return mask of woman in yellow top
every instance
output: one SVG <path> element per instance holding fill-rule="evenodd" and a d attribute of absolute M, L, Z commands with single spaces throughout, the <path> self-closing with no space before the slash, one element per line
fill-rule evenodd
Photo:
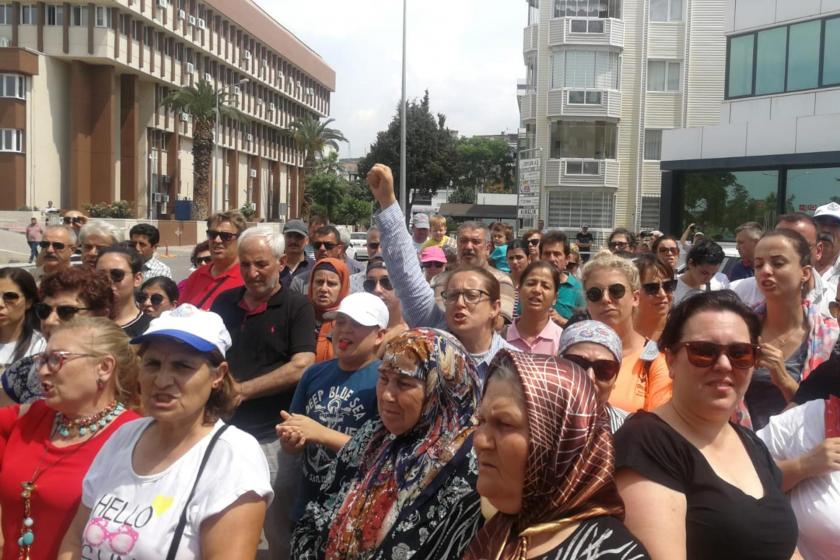
<path fill-rule="evenodd" d="M 640 292 L 639 271 L 630 260 L 606 253 L 591 260 L 584 267 L 582 273 L 588 311 L 593 319 L 604 323 L 614 329 L 621 339 L 623 352 L 621 366 L 609 402 L 613 407 L 632 413 L 640 409 L 651 410 L 669 400 L 671 396 L 671 381 L 664 356 L 658 349 L 655 342 L 648 340 L 634 329 L 633 315 L 639 304 Z"/>

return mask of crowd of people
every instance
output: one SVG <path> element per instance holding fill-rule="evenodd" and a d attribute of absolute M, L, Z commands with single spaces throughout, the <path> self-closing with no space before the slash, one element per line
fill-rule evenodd
<path fill-rule="evenodd" d="M 376 164 L 366 179 L 379 208 L 366 235 L 367 263 L 350 258 L 348 234 L 320 217 L 285 222 L 281 234 L 266 225 L 249 226 L 238 211 L 219 212 L 207 220 L 206 239 L 193 249 L 189 276 L 178 279 L 155 254 L 161 235 L 151 224 L 137 224 L 128 233 L 77 212 L 65 212 L 62 223 L 26 228 L 36 274 L 17 268 L 0 268 L 0 548 L 4 560 L 117 558 L 126 559 L 545 559 L 785 559 L 826 560 L 840 558 L 840 286 L 840 205 L 828 202 L 813 214 L 783 214 L 769 232 L 751 221 L 734 230 L 740 260 L 722 272 L 723 248 L 690 225 L 681 237 L 617 228 L 600 251 L 586 226 L 572 239 L 560 230 L 530 229 L 517 238 L 509 225 L 463 222 L 451 233 L 442 216 L 413 215 L 410 227 L 396 200 L 391 169 Z"/>

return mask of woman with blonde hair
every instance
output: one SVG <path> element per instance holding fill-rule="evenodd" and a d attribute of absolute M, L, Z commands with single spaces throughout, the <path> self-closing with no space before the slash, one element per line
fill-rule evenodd
<path fill-rule="evenodd" d="M 105 318 L 79 316 L 53 328 L 47 348 L 36 360 L 44 398 L 29 405 L 18 405 L 0 409 L 0 438 L 6 445 L 0 453 L 0 506 L 2 510 L 3 560 L 22 558 L 33 560 L 56 558 L 63 535 L 68 528 L 82 496 L 84 476 L 99 451 L 122 425 L 138 417 L 131 409 L 137 401 L 137 360 L 127 337 L 117 325 Z"/>

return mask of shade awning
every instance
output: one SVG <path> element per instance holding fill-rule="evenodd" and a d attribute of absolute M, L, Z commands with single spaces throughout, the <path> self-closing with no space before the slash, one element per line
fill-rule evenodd
<path fill-rule="evenodd" d="M 439 212 L 441 215 L 459 218 L 482 219 L 482 218 L 497 219 L 508 219 L 513 220 L 517 218 L 517 210 L 516 206 L 449 203 L 441 204 Z"/>

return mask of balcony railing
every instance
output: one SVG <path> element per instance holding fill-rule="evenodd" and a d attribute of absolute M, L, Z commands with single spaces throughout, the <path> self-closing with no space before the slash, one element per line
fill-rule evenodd
<path fill-rule="evenodd" d="M 562 88 L 548 91 L 547 100 L 547 113 L 549 117 L 555 116 L 564 117 L 597 117 L 615 119 L 619 119 L 621 110 L 621 91 L 612 90 L 577 88 Z"/>
<path fill-rule="evenodd" d="M 549 46 L 560 46 L 569 44 L 611 46 L 623 48 L 624 32 L 624 24 L 622 20 L 613 19 L 564 17 L 551 19 L 549 23 Z"/>
<path fill-rule="evenodd" d="M 526 93 L 521 93 L 518 97 L 520 112 L 520 120 L 528 120 L 535 119 L 537 114 L 536 93 L 534 90 L 527 90 Z"/>
<path fill-rule="evenodd" d="M 589 158 L 563 158 L 561 159 L 551 159 L 547 160 L 545 180 L 546 186 L 597 187 L 603 187 L 618 188 L 619 178 L 619 161 Z"/>
<path fill-rule="evenodd" d="M 539 26 L 536 24 L 528 26 L 524 29 L 523 50 L 525 53 L 537 50 L 538 46 L 538 38 L 539 34 L 538 32 Z"/>

